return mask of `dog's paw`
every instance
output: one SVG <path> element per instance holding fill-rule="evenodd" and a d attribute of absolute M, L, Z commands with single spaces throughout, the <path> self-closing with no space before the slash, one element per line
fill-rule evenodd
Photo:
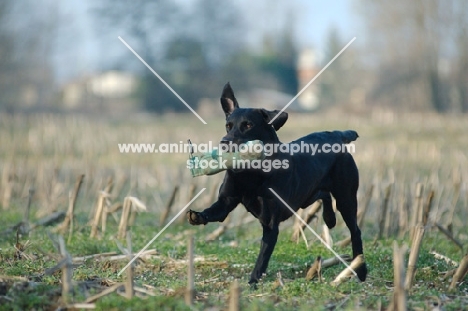
<path fill-rule="evenodd" d="M 187 216 L 190 224 L 193 225 L 204 225 L 208 223 L 204 216 L 199 212 L 198 212 L 190 210 L 187 212 Z"/>
<path fill-rule="evenodd" d="M 366 263 L 363 263 L 360 267 L 355 270 L 356 273 L 360 281 L 364 282 L 366 279 L 366 277 L 368 272 Z"/>
<path fill-rule="evenodd" d="M 255 291 L 258 290 L 258 285 L 257 281 L 254 281 L 250 280 L 249 283 L 249 287 L 251 291 Z"/>

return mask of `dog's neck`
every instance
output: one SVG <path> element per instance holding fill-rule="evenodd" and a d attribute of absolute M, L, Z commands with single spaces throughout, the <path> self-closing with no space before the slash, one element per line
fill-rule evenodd
<path fill-rule="evenodd" d="M 276 131 L 272 128 L 270 132 L 269 130 L 269 135 L 268 139 L 264 139 L 263 141 L 264 145 L 266 143 L 274 144 L 277 143 L 281 143 L 277 135 Z"/>

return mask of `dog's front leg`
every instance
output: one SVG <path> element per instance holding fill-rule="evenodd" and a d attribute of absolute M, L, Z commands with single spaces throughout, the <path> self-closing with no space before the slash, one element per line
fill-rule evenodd
<path fill-rule="evenodd" d="M 278 225 L 268 226 L 263 225 L 263 236 L 262 238 L 260 252 L 258 257 L 253 271 L 252 272 L 249 284 L 253 284 L 257 283 L 262 276 L 266 271 L 271 256 L 276 245 L 279 231 Z"/>
<path fill-rule="evenodd" d="M 208 208 L 201 212 L 197 212 L 190 209 L 187 214 L 188 218 L 190 224 L 195 225 L 207 224 L 209 222 L 223 222 L 230 212 L 239 204 L 239 199 L 233 198 L 219 197 L 217 202 L 213 204 Z"/>

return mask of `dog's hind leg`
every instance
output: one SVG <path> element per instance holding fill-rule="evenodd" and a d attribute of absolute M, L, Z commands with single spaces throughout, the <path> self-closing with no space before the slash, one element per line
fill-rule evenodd
<path fill-rule="evenodd" d="M 331 196 L 329 192 L 323 192 L 323 190 L 320 194 L 320 199 L 322 200 L 323 212 L 323 219 L 329 229 L 332 229 L 336 224 L 336 218 L 335 213 L 333 209 Z"/>
<path fill-rule="evenodd" d="M 271 256 L 276 245 L 279 232 L 279 226 L 277 225 L 269 226 L 263 225 L 263 236 L 262 236 L 260 252 L 255 265 L 254 269 L 251 274 L 251 277 L 248 284 L 253 284 L 257 283 L 262 276 L 266 271 Z"/>
<path fill-rule="evenodd" d="M 360 229 L 357 224 L 356 209 L 357 211 L 357 201 L 356 197 L 352 198 L 348 198 L 344 203 L 341 199 L 337 199 L 337 208 L 341 213 L 344 220 L 350 232 L 351 236 L 351 242 L 352 246 L 353 258 L 357 257 L 358 255 L 363 254 L 363 246 L 361 237 L 361 233 Z M 365 263 L 355 271 L 361 281 L 365 281 L 367 272 L 366 264 Z"/>
<path fill-rule="evenodd" d="M 363 253 L 363 247 L 360 228 L 358 227 L 357 220 L 357 192 L 359 181 L 358 171 L 355 163 L 352 157 L 348 154 L 339 161 L 335 167 L 333 173 L 333 180 L 332 195 L 335 196 L 337 208 L 340 212 L 350 232 L 353 255 L 354 258 Z M 365 263 L 355 270 L 359 279 L 362 281 L 366 280 L 367 270 L 366 264 Z"/>

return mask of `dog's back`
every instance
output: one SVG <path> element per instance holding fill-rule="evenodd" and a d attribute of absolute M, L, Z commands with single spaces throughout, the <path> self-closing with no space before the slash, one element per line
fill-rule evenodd
<path fill-rule="evenodd" d="M 354 173 L 357 169 L 351 154 L 349 154 L 347 144 L 357 139 L 358 135 L 355 131 L 349 130 L 346 131 L 320 132 L 312 133 L 289 143 L 289 154 L 277 154 L 283 161 L 285 158 L 290 166 L 285 170 L 279 170 L 275 172 L 277 178 L 290 186 L 286 188 L 289 191 L 283 191 L 279 189 L 294 209 L 305 208 L 318 199 L 317 193 L 321 191 L 330 192 L 333 185 L 333 181 L 331 172 L 338 163 L 347 162 L 350 171 L 354 172 L 348 176 L 358 176 Z M 352 182 L 358 183 L 358 179 Z"/>

